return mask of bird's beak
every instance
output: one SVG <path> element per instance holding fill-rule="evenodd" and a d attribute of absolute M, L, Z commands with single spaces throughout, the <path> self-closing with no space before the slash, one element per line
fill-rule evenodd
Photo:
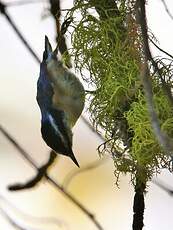
<path fill-rule="evenodd" d="M 75 164 L 79 167 L 80 167 L 75 157 L 73 152 L 71 151 L 70 157 Z"/>

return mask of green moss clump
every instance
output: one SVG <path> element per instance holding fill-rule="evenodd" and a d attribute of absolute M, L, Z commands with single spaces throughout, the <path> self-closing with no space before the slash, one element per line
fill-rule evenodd
<path fill-rule="evenodd" d="M 114 159 L 116 170 L 117 179 L 120 173 L 131 173 L 132 183 L 138 173 L 138 180 L 143 183 L 152 178 L 153 173 L 159 172 L 162 167 L 169 167 L 170 157 L 166 155 L 157 141 L 152 129 L 145 98 L 143 87 L 139 78 L 140 66 L 143 59 L 143 52 L 141 48 L 141 36 L 140 31 L 133 15 L 133 1 L 118 1 L 119 9 L 110 7 L 105 0 L 100 1 L 94 0 L 82 1 L 76 0 L 74 7 L 66 15 L 74 18 L 73 23 L 74 31 L 72 35 L 72 42 L 73 48 L 71 54 L 74 58 L 75 68 L 79 70 L 85 81 L 94 86 L 96 90 L 92 96 L 89 109 L 93 123 L 96 128 L 100 127 L 105 130 L 105 135 L 108 145 L 104 145 L 104 152 L 111 152 Z M 155 107 L 159 117 L 161 128 L 171 137 L 173 137 L 173 111 L 163 91 L 157 75 L 152 73 L 152 67 L 151 70 Z M 169 74 L 169 66 L 160 63 L 163 73 Z M 80 13 L 80 19 L 76 22 L 75 17 L 76 12 Z M 90 74 L 87 78 L 84 74 L 86 68 Z"/>

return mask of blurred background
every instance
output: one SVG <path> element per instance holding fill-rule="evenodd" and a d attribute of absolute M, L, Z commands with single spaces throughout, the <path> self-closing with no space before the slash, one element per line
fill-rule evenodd
<path fill-rule="evenodd" d="M 40 132 L 40 112 L 36 102 L 36 84 L 39 74 L 39 66 L 16 35 L 4 16 L 1 13 L 0 21 L 0 122 L 9 132 L 31 155 L 40 166 L 45 163 L 49 156 L 49 149 L 42 140 Z M 61 193 L 45 181 L 32 189 L 16 192 L 8 192 L 7 186 L 16 182 L 25 182 L 34 176 L 36 172 L 18 153 L 5 137 L 0 132 L 0 230 L 12 230 L 16 228 L 10 224 L 8 220 L 4 215 L 4 211 L 18 223 L 28 229 L 54 230 L 58 229 L 81 230 L 93 230 L 97 229 L 91 221 L 72 203 Z M 114 173 L 114 167 L 111 157 L 98 167 L 92 170 L 87 171 L 77 175 L 70 183 L 66 189 L 94 214 L 96 218 L 106 230 L 131 230 L 133 215 L 133 188 L 130 182 L 128 175 L 120 177 L 119 189 L 115 184 L 116 180 Z M 55 48 L 55 26 L 54 21 L 49 12 L 49 5 L 47 1 L 37 2 L 37 0 L 31 4 L 19 5 L 13 5 L 14 1 L 4 1 L 4 3 L 9 3 L 7 10 L 24 36 L 41 59 L 44 46 L 44 36 L 47 35 Z M 172 224 L 172 214 L 173 198 L 164 191 L 155 185 L 151 183 L 146 194 L 145 225 L 144 230 L 161 230 L 169 229 Z M 173 40 L 173 33 L 172 31 L 173 21 L 168 15 L 161 0 L 148 1 L 147 12 L 149 26 L 159 41 L 162 48 L 172 54 L 173 50 L 172 42 Z M 73 148 L 81 167 L 83 167 L 99 158 L 98 154 L 96 150 L 101 141 L 88 127 L 82 120 L 79 120 L 73 131 L 74 135 L 74 141 Z M 74 164 L 68 158 L 61 156 L 56 161 L 49 174 L 62 185 L 69 174 L 73 170 L 78 170 Z M 171 189 L 173 178 L 166 170 L 156 178 L 161 180 Z M 71 0 L 62 0 L 62 9 L 70 8 L 73 3 Z M 170 10 L 173 14 L 173 2 L 170 0 L 166 2 Z M 158 52 L 153 48 L 153 52 L 158 56 Z"/>

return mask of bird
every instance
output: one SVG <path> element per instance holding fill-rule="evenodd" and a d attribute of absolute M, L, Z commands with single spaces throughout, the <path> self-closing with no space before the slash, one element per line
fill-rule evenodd
<path fill-rule="evenodd" d="M 57 153 L 62 154 L 71 158 L 74 163 L 79 167 L 78 161 L 76 159 L 72 149 L 72 142 L 73 136 L 72 129 L 80 116 L 83 110 L 85 101 L 85 92 L 84 88 L 82 84 L 76 76 L 64 66 L 62 61 L 58 59 L 57 54 L 57 46 L 53 52 L 51 45 L 47 36 L 45 36 L 45 49 L 44 49 L 42 61 L 40 65 L 40 72 L 39 77 L 37 83 L 37 94 L 36 99 L 40 109 L 41 113 L 41 133 L 43 139 L 49 147 Z"/>

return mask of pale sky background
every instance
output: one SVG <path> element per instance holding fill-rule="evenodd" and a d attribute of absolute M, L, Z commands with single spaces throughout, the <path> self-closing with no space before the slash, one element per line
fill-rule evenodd
<path fill-rule="evenodd" d="M 40 165 L 46 161 L 49 150 L 41 138 L 40 131 L 40 112 L 35 99 L 36 91 L 36 83 L 39 72 L 39 66 L 17 37 L 4 17 L 0 14 L 0 111 L 1 123 L 12 134 Z M 6 186 L 15 182 L 23 182 L 32 177 L 35 172 L 20 156 L 2 135 L 0 135 L 0 205 L 3 209 L 8 210 L 9 214 L 15 218 L 16 222 L 23 223 L 27 226 L 36 226 L 31 229 L 52 230 L 64 229 L 75 230 L 95 230 L 96 228 L 91 221 L 60 193 L 46 183 L 42 183 L 34 189 L 26 191 L 14 193 L 7 192 Z M 105 230 L 131 230 L 132 219 L 133 189 L 127 176 L 121 178 L 120 189 L 115 186 L 114 168 L 113 162 L 110 160 L 97 169 L 82 174 L 74 179 L 67 189 L 97 216 L 96 217 L 103 226 Z M 51 42 L 55 45 L 54 40 L 55 36 L 54 27 L 54 21 L 50 16 L 42 21 L 41 16 L 47 7 L 46 3 L 42 4 L 34 4 L 17 7 L 11 7 L 7 10 L 15 22 L 36 52 L 41 58 L 44 46 L 44 35 L 47 34 Z M 173 204 L 173 199 L 157 187 L 151 184 L 146 197 L 145 222 L 144 230 L 168 230 L 172 225 L 173 214 L 172 210 Z M 173 54 L 173 31 L 172 33 L 173 22 L 167 14 L 160 0 L 152 0 L 148 6 L 148 18 L 150 27 L 158 39 L 162 48 Z M 96 149 L 100 141 L 80 120 L 74 129 L 74 151 L 81 167 L 99 158 Z M 2 194 L 23 212 L 36 217 L 53 217 L 65 222 L 66 227 L 62 228 L 58 227 L 54 224 L 46 224 L 42 219 L 42 224 L 38 223 L 31 225 L 29 219 L 17 213 L 1 200 Z M 62 182 L 66 174 L 71 170 L 76 168 L 69 159 L 65 157 L 61 157 L 52 169 L 50 173 L 57 181 Z M 0 213 L 0 230 L 11 230 L 15 229 L 8 222 Z M 165 172 L 160 177 L 166 183 L 172 185 L 173 178 L 169 173 Z M 71 5 L 71 1 L 63 0 L 63 7 L 68 9 Z M 173 14 L 173 2 L 167 1 L 170 10 Z"/>

